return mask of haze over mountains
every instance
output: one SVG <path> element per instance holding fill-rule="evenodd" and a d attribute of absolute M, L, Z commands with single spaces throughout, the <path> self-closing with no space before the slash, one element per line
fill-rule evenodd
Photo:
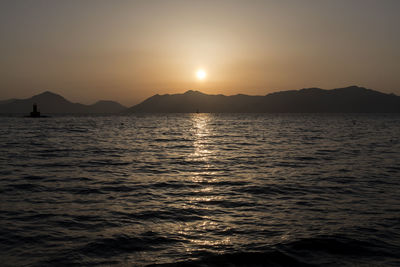
<path fill-rule="evenodd" d="M 92 105 L 85 105 L 71 102 L 59 95 L 47 91 L 27 99 L 13 99 L 0 101 L 0 113 L 14 113 L 27 114 L 31 111 L 33 103 L 37 103 L 43 114 L 83 114 L 142 113 L 192 113 L 196 112 L 213 113 L 400 113 L 400 97 L 393 94 L 387 94 L 357 86 L 350 87 L 327 90 L 315 88 L 277 92 L 262 96 L 252 96 L 240 94 L 231 96 L 219 95 L 210 95 L 191 90 L 181 94 L 154 95 L 137 105 L 127 108 L 114 101 L 99 101 Z"/>

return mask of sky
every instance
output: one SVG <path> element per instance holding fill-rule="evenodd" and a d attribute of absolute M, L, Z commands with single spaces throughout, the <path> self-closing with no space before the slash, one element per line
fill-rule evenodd
<path fill-rule="evenodd" d="M 155 94 L 180 93 L 190 90 L 198 90 L 205 93 L 230 95 L 240 93 L 254 95 L 263 95 L 277 91 L 316 87 L 328 89 L 357 85 L 389 93 L 400 94 L 400 0 L 300 0 L 198 1 L 186 0 L 182 1 L 72 0 L 0 0 L 0 99 L 25 98 L 48 90 L 62 95 L 71 101 L 89 104 L 102 99 L 114 100 L 128 106 L 133 105 Z M 203 69 L 204 79 L 199 79 L 195 73 Z"/>

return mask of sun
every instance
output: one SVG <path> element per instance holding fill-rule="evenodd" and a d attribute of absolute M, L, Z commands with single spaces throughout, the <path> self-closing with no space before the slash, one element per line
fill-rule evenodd
<path fill-rule="evenodd" d="M 198 79 L 199 80 L 203 80 L 205 79 L 207 75 L 205 71 L 201 69 L 199 69 L 198 71 L 197 69 L 196 75 Z"/>

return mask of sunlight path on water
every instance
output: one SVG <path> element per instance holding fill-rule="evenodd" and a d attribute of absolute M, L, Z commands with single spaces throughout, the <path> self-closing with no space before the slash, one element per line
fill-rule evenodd
<path fill-rule="evenodd" d="M 107 265 L 170 263 L 179 261 L 198 260 L 206 265 L 207 260 L 219 255 L 229 262 L 228 253 L 259 266 L 257 259 L 272 259 L 321 265 L 343 264 L 358 265 L 397 265 L 400 246 L 399 230 L 400 152 L 400 120 L 398 115 L 348 115 L 340 114 L 324 115 L 302 114 L 139 114 L 130 116 L 78 117 L 68 116 L 34 120 L 8 117 L 0 120 L 0 258 L 12 266 Z"/>

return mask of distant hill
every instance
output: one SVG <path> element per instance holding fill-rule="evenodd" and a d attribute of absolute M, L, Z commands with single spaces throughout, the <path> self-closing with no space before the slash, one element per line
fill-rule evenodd
<path fill-rule="evenodd" d="M 278 92 L 269 94 L 265 96 L 252 96 L 240 94 L 231 96 L 217 95 L 210 95 L 195 91 L 188 91 L 183 94 L 177 94 L 155 95 L 147 99 L 141 103 L 126 110 L 130 113 L 189 113 L 193 112 L 220 113 L 400 113 L 400 97 L 393 94 L 387 94 L 357 86 L 350 86 L 350 87 L 328 90 L 313 88 Z"/>
<path fill-rule="evenodd" d="M 0 113 L 13 114 L 28 114 L 32 110 L 32 106 L 35 102 L 42 114 L 69 114 L 67 113 L 76 114 L 92 114 L 101 113 L 108 114 L 121 112 L 127 108 L 116 102 L 110 101 L 98 101 L 97 103 L 90 105 L 86 105 L 77 103 L 73 103 L 67 100 L 63 97 L 57 94 L 47 91 L 27 99 L 15 99 L 5 100 L 0 102 Z"/>
<path fill-rule="evenodd" d="M 9 99 L 5 100 L 0 100 L 0 105 L 10 103 L 16 100 L 17 99 Z"/>
<path fill-rule="evenodd" d="M 91 105 L 87 105 L 70 102 L 60 95 L 47 91 L 27 99 L 12 99 L 0 101 L 0 114 L 28 114 L 32 110 L 32 106 L 35 102 L 42 114 L 108 114 L 124 112 L 129 113 L 192 113 L 196 112 L 215 113 L 400 113 L 400 97 L 393 94 L 387 94 L 357 86 L 350 87 L 327 90 L 315 88 L 277 92 L 262 96 L 252 96 L 241 94 L 231 96 L 219 95 L 210 95 L 191 90 L 181 94 L 154 95 L 137 105 L 127 108 L 114 101 L 99 101 Z"/>

